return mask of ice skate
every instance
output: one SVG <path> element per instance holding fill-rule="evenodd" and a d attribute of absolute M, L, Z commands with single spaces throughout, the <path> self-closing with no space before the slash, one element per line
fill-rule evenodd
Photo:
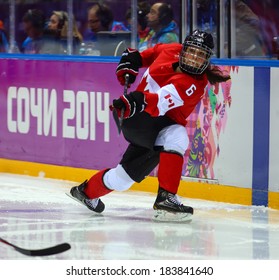
<path fill-rule="evenodd" d="M 171 221 L 178 222 L 186 221 L 190 221 L 194 211 L 192 207 L 183 205 L 179 200 L 177 195 L 175 195 L 161 188 L 159 188 L 158 194 L 155 202 L 153 206 L 154 212 L 155 210 L 154 216 L 154 220 L 161 221 Z"/>
<path fill-rule="evenodd" d="M 101 199 L 97 198 L 93 199 L 89 199 L 85 193 L 84 194 L 84 189 L 85 189 L 87 184 L 87 180 L 81 184 L 72 188 L 71 187 L 70 193 L 72 198 L 86 206 L 86 207 L 92 211 L 99 213 L 103 212 L 105 208 L 105 206 Z"/>

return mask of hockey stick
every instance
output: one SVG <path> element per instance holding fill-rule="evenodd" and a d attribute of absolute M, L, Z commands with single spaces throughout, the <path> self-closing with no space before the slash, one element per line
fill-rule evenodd
<path fill-rule="evenodd" d="M 118 129 L 118 133 L 120 134 L 121 132 L 123 120 L 124 113 L 124 109 L 121 110 L 121 114 L 119 118 L 117 112 L 117 110 L 116 109 L 113 109 L 113 117 L 115 121 L 116 125 Z M 126 74 L 125 77 L 124 94 L 125 96 L 127 93 L 128 86 L 129 80 L 129 74 Z"/>
<path fill-rule="evenodd" d="M 12 247 L 17 251 L 25 255 L 30 256 L 47 256 L 56 254 L 64 252 L 70 249 L 71 248 L 70 244 L 66 243 L 64 243 L 51 247 L 43 249 L 34 250 L 24 249 L 14 245 L 5 240 L 1 238 L 0 237 L 0 242 Z"/>
<path fill-rule="evenodd" d="M 125 77 L 124 94 L 125 96 L 127 93 L 128 86 L 129 80 L 129 74 L 126 74 Z"/>

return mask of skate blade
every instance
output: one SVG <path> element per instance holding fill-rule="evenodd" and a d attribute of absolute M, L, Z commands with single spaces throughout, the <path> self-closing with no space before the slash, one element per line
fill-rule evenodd
<path fill-rule="evenodd" d="M 72 199 L 88 209 L 94 213 L 94 214 L 98 215 L 102 215 L 102 212 L 97 212 L 93 210 L 88 208 L 87 205 L 82 202 L 74 197 L 69 193 L 65 193 L 66 195 Z"/>
<path fill-rule="evenodd" d="M 87 206 L 84 204 L 79 200 L 74 197 L 70 194 L 69 193 L 65 193 L 66 195 L 75 201 L 84 206 Z"/>
<path fill-rule="evenodd" d="M 154 210 L 153 220 L 155 221 L 164 222 L 189 222 L 193 219 L 192 218 L 193 215 L 189 213 L 179 213 L 171 212 L 163 210 Z"/>

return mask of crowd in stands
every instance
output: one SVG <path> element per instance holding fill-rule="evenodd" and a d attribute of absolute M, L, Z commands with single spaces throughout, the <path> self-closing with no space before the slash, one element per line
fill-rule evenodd
<path fill-rule="evenodd" d="M 0 18 L 0 52 L 4 53 L 11 52 L 20 52 L 26 54 L 78 54 L 97 55 L 102 52 L 92 52 L 95 42 L 98 41 L 98 34 L 106 32 L 122 32 L 131 33 L 131 9 L 127 10 L 125 17 L 122 22 L 115 20 L 113 11 L 108 5 L 96 3 L 89 7 L 87 11 L 84 11 L 84 18 L 87 18 L 87 28 L 82 31 L 73 14 L 70 23 L 73 30 L 69 30 L 69 16 L 66 11 L 54 10 L 50 14 L 46 15 L 44 11 L 40 9 L 28 9 L 24 14 L 20 23 L 23 28 L 24 36 L 24 40 L 15 42 L 16 47 L 11 48 L 9 40 L 8 32 Z M 174 16 L 174 11 L 171 5 L 164 2 L 158 2 L 151 5 L 149 1 L 139 0 L 137 12 L 138 30 L 137 47 L 140 52 L 153 46 L 157 43 L 166 43 L 179 42 L 179 28 Z M 264 56 L 271 52 L 271 47 L 265 43 L 272 44 L 278 57 L 278 34 L 273 34 L 272 39 L 268 38 L 261 32 L 262 26 L 262 20 L 241 0 L 235 0 L 236 46 L 236 56 Z M 217 24 L 215 19 L 216 13 L 213 13 L 212 1 L 208 0 L 197 0 L 198 23 L 198 28 L 207 32 L 211 32 L 212 26 Z M 72 41 L 70 42 L 71 50 L 69 50 L 68 35 L 72 33 Z"/>
<path fill-rule="evenodd" d="M 67 40 L 69 32 L 69 14 L 65 11 L 52 11 L 48 18 L 41 9 L 28 9 L 25 13 L 22 19 L 23 30 L 26 37 L 23 42 L 17 42 L 18 49 L 21 53 L 28 54 L 68 54 L 68 45 Z M 167 4 L 158 2 L 151 6 L 145 1 L 139 1 L 137 13 L 138 21 L 138 41 L 139 47 L 143 50 L 159 42 L 165 43 L 178 42 L 178 32 L 177 25 L 174 20 L 172 7 Z M 72 31 L 73 45 L 72 54 L 79 54 L 82 46 L 84 47 L 84 43 L 93 42 L 97 42 L 97 34 L 100 32 L 131 32 L 131 27 L 130 23 L 131 17 L 131 11 L 129 8 L 126 14 L 126 22 L 115 21 L 113 13 L 109 6 L 102 4 L 94 4 L 87 10 L 87 21 L 88 27 L 84 35 L 80 32 L 76 21 L 73 15 L 72 20 Z M 9 44 L 8 35 L 2 21 L 0 21 L 0 52 L 9 52 Z"/>
<path fill-rule="evenodd" d="M 5 30 L 3 21 L 0 20 L 0 52 L 8 52 L 9 48 L 8 38 L 7 35 L 6 30 Z"/>

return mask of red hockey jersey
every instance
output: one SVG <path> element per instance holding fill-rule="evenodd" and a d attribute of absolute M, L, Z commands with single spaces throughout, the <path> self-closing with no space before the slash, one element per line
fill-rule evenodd
<path fill-rule="evenodd" d="M 184 73 L 178 73 L 174 71 L 173 64 L 179 62 L 179 55 L 183 45 L 176 43 L 169 44 L 158 44 L 152 48 L 146 50 L 141 53 L 143 67 L 148 67 L 141 80 L 136 90 L 143 92 L 145 96 L 145 100 L 147 104 L 145 111 L 154 117 L 164 115 L 166 115 L 172 119 L 177 123 L 185 126 L 187 122 L 186 120 L 195 107 L 203 97 L 208 80 L 206 74 L 198 75 L 192 75 Z"/>

